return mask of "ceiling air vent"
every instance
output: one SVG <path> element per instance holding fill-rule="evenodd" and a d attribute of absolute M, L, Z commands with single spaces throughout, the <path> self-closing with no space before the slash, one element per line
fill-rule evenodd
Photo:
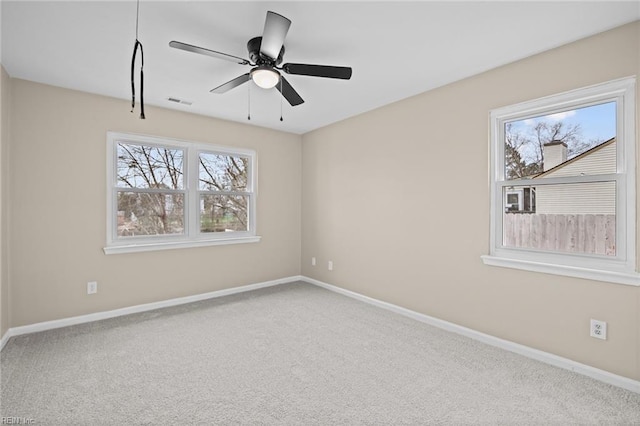
<path fill-rule="evenodd" d="M 177 98 L 172 97 L 168 97 L 167 100 L 171 102 L 185 105 L 189 106 L 193 104 L 192 103 L 191 101 L 182 100 Z"/>

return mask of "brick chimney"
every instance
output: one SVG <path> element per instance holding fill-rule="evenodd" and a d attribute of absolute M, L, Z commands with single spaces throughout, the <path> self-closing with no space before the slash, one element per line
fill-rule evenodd
<path fill-rule="evenodd" d="M 566 161 L 567 161 L 567 146 L 563 141 L 554 140 L 543 145 L 543 156 L 544 160 L 543 167 L 543 171 L 547 171 L 553 168 Z"/>

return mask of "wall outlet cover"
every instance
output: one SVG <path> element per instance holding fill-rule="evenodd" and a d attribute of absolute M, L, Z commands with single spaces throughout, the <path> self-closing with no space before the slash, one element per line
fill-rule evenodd
<path fill-rule="evenodd" d="M 606 340 L 607 336 L 607 322 L 598 320 L 592 319 L 590 321 L 590 336 L 599 339 Z"/>

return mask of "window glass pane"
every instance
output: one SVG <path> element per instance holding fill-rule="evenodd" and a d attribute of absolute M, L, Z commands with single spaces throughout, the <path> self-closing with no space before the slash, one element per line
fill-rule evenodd
<path fill-rule="evenodd" d="M 505 180 L 524 178 L 543 178 L 616 173 L 616 101 L 509 122 L 504 124 L 505 146 Z"/>
<path fill-rule="evenodd" d="M 208 153 L 201 153 L 199 159 L 199 189 L 213 191 L 246 191 L 248 174 L 249 158 L 240 156 L 224 155 Z"/>
<path fill-rule="evenodd" d="M 204 194 L 200 196 L 200 232 L 221 232 L 244 231 L 248 231 L 248 196 L 224 195 L 214 195 Z"/>
<path fill-rule="evenodd" d="M 118 237 L 176 234 L 184 234 L 184 195 L 175 193 L 139 193 L 119 191 L 117 202 L 117 233 Z"/>
<path fill-rule="evenodd" d="M 183 189 L 183 166 L 184 150 L 178 149 L 118 143 L 117 148 L 117 187 L 142 188 Z"/>
<path fill-rule="evenodd" d="M 503 193 L 504 210 L 503 215 L 503 246 L 575 253 L 616 256 L 616 185 L 614 181 L 603 182 L 576 183 L 568 184 L 505 187 Z M 511 196 L 514 192 L 521 194 L 522 205 L 514 209 Z"/>

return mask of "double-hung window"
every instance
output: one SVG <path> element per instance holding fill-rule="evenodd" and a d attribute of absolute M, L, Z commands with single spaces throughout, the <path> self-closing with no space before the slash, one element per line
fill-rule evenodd
<path fill-rule="evenodd" d="M 107 243 L 104 250 L 106 254 L 116 253 L 260 241 L 256 231 L 256 195 L 255 191 L 256 173 L 256 156 L 254 151 L 146 136 L 109 132 L 107 138 Z"/>
<path fill-rule="evenodd" d="M 636 270 L 636 241 L 635 78 L 627 78 L 501 108 L 491 111 L 491 231 L 490 254 L 482 258 L 486 264 L 635 285 L 640 285 L 640 276 Z"/>

